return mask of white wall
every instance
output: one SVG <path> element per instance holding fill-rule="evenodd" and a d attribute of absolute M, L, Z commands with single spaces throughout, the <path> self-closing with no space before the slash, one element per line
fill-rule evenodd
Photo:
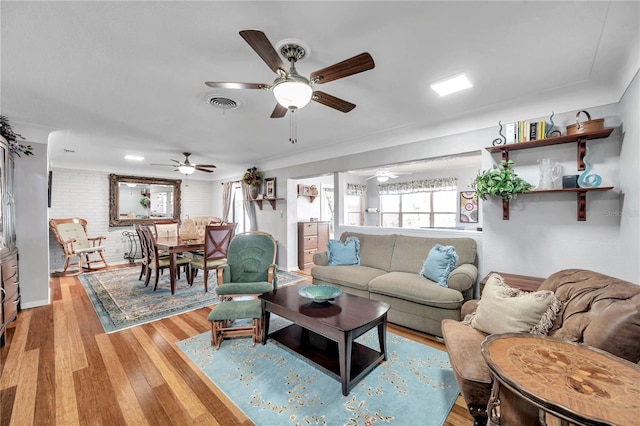
<path fill-rule="evenodd" d="M 640 238 L 637 225 L 638 161 L 637 149 L 638 135 L 630 135 L 625 123 L 625 145 L 636 144 L 635 155 L 620 155 L 623 136 L 620 125 L 623 119 L 637 122 L 637 102 L 633 119 L 630 111 L 622 112 L 623 105 L 611 105 L 587 108 L 593 118 L 605 118 L 605 127 L 616 127 L 609 138 L 587 142 L 593 172 L 602 176 L 602 186 L 614 186 L 612 191 L 587 193 L 587 220 L 583 222 L 577 221 L 577 206 L 576 195 L 563 193 L 523 195 L 511 203 L 510 220 L 502 220 L 502 204 L 500 200 L 488 200 L 482 203 L 484 223 L 483 251 L 481 255 L 481 267 L 483 275 L 491 270 L 543 277 L 565 268 L 586 268 L 639 283 L 638 270 L 638 246 Z M 511 152 L 509 157 L 516 162 L 515 170 L 518 174 L 535 185 L 538 179 L 538 159 L 551 158 L 561 163 L 565 174 L 577 174 L 576 144 L 562 145 Z M 613 213 L 620 210 L 621 190 L 623 184 L 625 193 L 635 193 L 636 212 L 635 225 L 628 219 L 623 230 L 620 215 Z M 554 116 L 554 122 L 565 134 L 565 125 L 575 122 L 575 112 Z M 488 168 L 500 159 L 499 154 L 489 154 L 486 150 L 483 156 L 483 167 Z M 626 180 L 621 184 L 621 172 L 630 169 L 636 170 L 635 178 L 625 171 Z M 628 95 L 637 97 L 637 81 Z"/>
<path fill-rule="evenodd" d="M 19 280 L 22 309 L 49 304 L 49 275 L 47 199 L 48 178 L 47 165 L 47 145 L 42 143 L 27 142 L 33 147 L 34 156 L 15 157 L 14 180 L 15 184 L 16 226 L 17 245 L 19 256 Z"/>
<path fill-rule="evenodd" d="M 103 243 L 105 250 L 105 256 L 109 264 L 116 264 L 129 262 L 124 257 L 125 253 L 129 251 L 128 239 L 123 236 L 123 231 L 133 231 L 133 226 L 117 227 L 109 227 L 109 173 L 84 170 L 60 169 L 52 169 L 53 174 L 52 193 L 52 204 L 49 214 L 50 218 L 80 217 L 88 220 L 87 229 L 88 235 L 92 237 L 104 235 L 108 238 Z M 182 195 L 181 212 L 181 218 L 201 216 L 220 216 L 214 213 L 213 182 L 209 181 L 201 181 L 189 178 L 182 179 L 181 188 Z M 62 270 L 64 262 L 64 253 L 51 233 L 49 242 L 50 254 L 50 271 Z"/>

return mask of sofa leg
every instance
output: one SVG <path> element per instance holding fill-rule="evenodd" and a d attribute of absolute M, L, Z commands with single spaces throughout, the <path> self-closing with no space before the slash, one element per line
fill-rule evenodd
<path fill-rule="evenodd" d="M 485 426 L 487 423 L 488 418 L 485 416 L 475 416 L 473 425 L 476 426 Z"/>
<path fill-rule="evenodd" d="M 469 413 L 470 413 L 474 420 L 474 426 L 483 426 L 487 425 L 488 417 L 486 408 L 482 407 L 472 406 L 468 406 Z"/>

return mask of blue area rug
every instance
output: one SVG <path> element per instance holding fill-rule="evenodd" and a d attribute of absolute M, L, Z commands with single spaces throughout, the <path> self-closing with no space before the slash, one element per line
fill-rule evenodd
<path fill-rule="evenodd" d="M 267 345 L 251 346 L 249 338 L 236 338 L 223 341 L 218 352 L 211 347 L 211 333 L 206 333 L 181 341 L 176 344 L 189 358 L 219 388 L 257 425 L 370 425 L 376 423 L 431 426 L 443 424 L 457 398 L 459 391 L 446 353 L 388 332 L 387 336 L 388 360 L 378 366 L 353 388 L 347 397 L 342 395 L 340 382 L 316 368 L 309 362 L 268 340 Z M 379 350 L 376 331 L 372 330 L 359 338 L 358 342 Z M 274 321 L 287 321 L 272 315 L 270 332 L 283 326 L 275 326 Z"/>
<path fill-rule="evenodd" d="M 216 279 L 215 275 L 209 275 L 209 293 L 204 293 L 203 275 L 202 271 L 195 277 L 193 286 L 188 286 L 183 272 L 181 279 L 177 280 L 175 294 L 170 293 L 170 279 L 167 271 L 160 277 L 157 290 L 153 292 L 153 275 L 149 286 L 144 287 L 144 279 L 139 281 L 140 267 L 128 267 L 78 275 L 80 280 L 103 326 L 105 332 L 109 333 L 218 303 L 219 299 L 215 293 Z M 278 285 L 285 285 L 305 280 L 303 276 L 278 270 Z"/>

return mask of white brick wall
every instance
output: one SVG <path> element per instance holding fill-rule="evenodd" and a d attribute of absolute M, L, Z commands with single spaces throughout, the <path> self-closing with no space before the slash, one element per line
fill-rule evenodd
<path fill-rule="evenodd" d="M 127 238 L 122 235 L 123 231 L 133 231 L 133 226 L 109 228 L 109 173 L 84 170 L 65 169 L 53 168 L 52 173 L 52 200 L 48 218 L 57 218 L 78 217 L 86 219 L 88 236 L 92 237 L 104 235 L 108 238 L 103 243 L 105 250 L 105 256 L 109 264 L 128 263 L 123 255 L 130 250 Z M 213 182 L 189 179 L 182 179 L 182 219 L 187 214 L 191 216 L 221 216 L 220 206 L 221 200 L 214 204 L 212 193 Z M 54 237 L 51 233 L 50 238 L 50 267 L 52 271 L 61 270 L 64 264 L 64 253 Z M 214 205 L 219 208 L 214 211 Z"/>

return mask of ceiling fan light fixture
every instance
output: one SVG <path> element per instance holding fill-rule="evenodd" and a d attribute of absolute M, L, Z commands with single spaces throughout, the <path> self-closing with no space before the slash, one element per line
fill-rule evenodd
<path fill-rule="evenodd" d="M 378 182 L 386 182 L 389 178 L 389 176 L 383 175 L 379 176 L 376 177 L 378 178 L 376 178 Z"/>
<path fill-rule="evenodd" d="M 303 77 L 294 74 L 290 74 L 276 81 L 272 88 L 275 98 L 279 104 L 286 108 L 294 107 L 298 109 L 302 108 L 308 104 L 311 100 L 313 91 L 308 81 Z"/>
<path fill-rule="evenodd" d="M 195 172 L 195 167 L 191 165 L 188 165 L 184 164 L 179 166 L 178 165 L 178 169 L 182 174 L 189 175 Z"/>

